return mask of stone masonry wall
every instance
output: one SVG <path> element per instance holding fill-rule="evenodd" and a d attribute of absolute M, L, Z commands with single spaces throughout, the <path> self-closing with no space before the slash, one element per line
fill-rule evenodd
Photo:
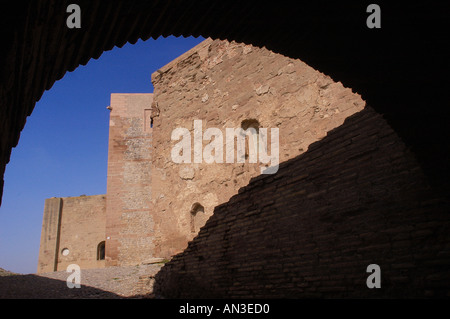
<path fill-rule="evenodd" d="M 106 195 L 89 196 L 71 197 L 62 199 L 62 210 L 60 231 L 59 252 L 57 267 L 56 271 L 62 270 L 66 270 L 67 266 L 74 263 L 79 265 L 81 269 L 92 268 L 102 268 L 106 265 L 104 260 L 97 260 L 97 250 L 100 243 L 105 241 L 106 209 Z M 65 256 L 60 253 L 65 248 L 69 250 L 69 254 Z"/>
<path fill-rule="evenodd" d="M 96 195 L 94 196 L 87 196 L 60 198 L 51 198 L 46 200 L 45 204 L 38 267 L 37 273 L 51 272 L 61 270 L 65 270 L 67 266 L 73 263 L 78 264 L 82 269 L 91 268 L 101 268 L 105 265 L 104 260 L 97 260 L 97 249 L 100 242 L 105 241 L 106 207 L 106 195 Z M 69 253 L 65 257 L 62 253 L 62 249 L 67 249 Z"/>
<path fill-rule="evenodd" d="M 169 298 L 364 298 L 450 297 L 450 203 L 433 193 L 415 159 L 395 133 L 378 113 L 367 107 L 345 120 L 344 124 L 329 132 L 325 138 L 310 145 L 308 151 L 282 164 L 277 174 L 254 178 L 227 202 L 216 207 L 212 216 L 183 253 L 176 255 L 155 277 L 155 294 Z M 366 282 L 369 275 L 366 271 L 369 264 L 378 264 L 381 270 L 381 288 L 368 289 Z"/>
<path fill-rule="evenodd" d="M 45 200 L 40 243 L 38 262 L 37 273 L 51 272 L 56 270 L 57 257 L 59 253 L 58 241 L 59 241 L 60 218 L 61 216 L 62 202 L 61 198 L 51 198 Z"/>
<path fill-rule="evenodd" d="M 150 111 L 153 99 L 152 94 L 111 94 L 111 101 L 107 185 L 106 260 L 106 266 L 123 266 L 139 264 L 152 256 L 154 249 L 154 222 L 150 213 L 151 205 L 151 157 L 152 135 L 149 121 L 150 117 Z"/>
<path fill-rule="evenodd" d="M 265 49 L 233 42 L 207 39 L 172 62 L 153 73 L 154 99 L 160 114 L 154 118 L 153 138 L 152 187 L 152 213 L 155 226 L 155 254 L 160 257 L 168 257 L 186 248 L 187 244 L 197 233 L 199 229 L 213 213 L 215 207 L 227 201 L 254 177 L 260 175 L 262 165 L 258 159 L 258 163 L 225 163 L 225 153 L 223 163 L 174 163 L 171 157 L 171 150 L 178 141 L 171 141 L 172 130 L 185 127 L 194 136 L 194 120 L 201 120 L 203 132 L 208 128 L 220 128 L 225 141 L 226 128 L 240 128 L 244 121 L 257 121 L 260 128 L 267 128 L 271 139 L 270 128 L 279 128 L 280 162 L 293 158 L 307 151 L 310 144 L 324 138 L 329 131 L 341 125 L 347 117 L 363 109 L 365 102 L 356 94 L 300 61 L 288 58 Z M 204 208 L 194 216 L 191 212 L 196 203 Z M 211 141 L 203 140 L 203 147 Z"/>

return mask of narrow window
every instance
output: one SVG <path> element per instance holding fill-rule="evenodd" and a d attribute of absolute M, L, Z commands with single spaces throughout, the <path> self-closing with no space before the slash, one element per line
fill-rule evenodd
<path fill-rule="evenodd" d="M 144 112 L 144 116 L 143 120 L 144 126 L 144 132 L 151 132 L 151 130 L 153 127 L 153 123 L 152 110 L 150 109 L 145 109 Z"/>
<path fill-rule="evenodd" d="M 105 258 L 105 241 L 103 241 L 99 243 L 97 249 L 97 260 L 104 260 Z"/>
<path fill-rule="evenodd" d="M 241 128 L 245 131 L 246 131 L 251 128 L 255 130 L 256 135 L 252 136 L 252 138 L 249 138 L 245 145 L 245 159 L 248 159 L 251 152 L 255 157 L 258 152 L 258 136 L 260 125 L 259 121 L 255 119 L 246 119 L 241 122 Z M 252 148 L 250 148 L 250 145 L 252 139 Z M 256 162 L 256 159 L 253 160 Z"/>
<path fill-rule="evenodd" d="M 200 227 L 199 228 L 198 222 L 199 218 L 202 219 L 203 219 L 201 215 L 200 217 L 199 214 L 204 214 L 204 208 L 201 204 L 197 203 L 194 203 L 192 207 L 190 212 L 191 220 L 191 232 L 194 233 L 198 232 Z"/>

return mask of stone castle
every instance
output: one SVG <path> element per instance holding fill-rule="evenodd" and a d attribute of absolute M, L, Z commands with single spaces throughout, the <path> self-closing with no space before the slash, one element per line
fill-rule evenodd
<path fill-rule="evenodd" d="M 238 162 L 208 163 L 204 162 L 176 163 L 171 159 L 171 152 L 175 144 L 171 133 L 177 128 L 186 128 L 194 135 L 194 120 L 201 121 L 203 130 L 210 128 L 240 128 L 244 129 L 279 128 L 279 162 L 285 162 L 307 152 L 310 145 L 323 139 L 331 131 L 342 125 L 347 118 L 365 109 L 366 105 L 360 96 L 299 60 L 292 59 L 262 48 L 226 41 L 208 39 L 152 74 L 154 94 L 112 94 L 110 106 L 109 145 L 107 176 L 107 193 L 103 195 L 46 199 L 44 211 L 37 273 L 65 270 L 69 264 L 77 264 L 82 268 L 99 268 L 113 266 L 125 266 L 151 262 L 159 258 L 168 259 L 185 250 L 214 212 L 215 208 L 227 202 L 253 179 L 261 174 L 261 163 L 252 163 L 248 160 L 249 144 L 245 148 L 245 163 Z M 210 141 L 203 139 L 203 147 Z"/>

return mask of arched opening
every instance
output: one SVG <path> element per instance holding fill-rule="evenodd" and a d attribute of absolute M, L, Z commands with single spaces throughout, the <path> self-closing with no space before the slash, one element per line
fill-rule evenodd
<path fill-rule="evenodd" d="M 256 45 L 267 44 L 271 49 L 274 45 L 289 56 L 302 58 L 305 62 L 360 92 L 381 113 L 389 113 L 385 116 L 396 124 L 398 129 L 409 142 L 416 140 L 415 148 L 421 150 L 421 156 L 428 160 L 428 165 L 436 168 L 435 174 L 448 182 L 448 166 L 446 162 L 448 151 L 446 122 L 448 118 L 448 112 L 442 113 L 438 107 L 446 105 L 443 94 L 428 94 L 430 87 L 435 92 L 444 92 L 445 81 L 439 81 L 439 74 L 446 74 L 439 65 L 445 55 L 438 52 L 440 32 L 429 32 L 438 23 L 444 23 L 445 19 L 438 19 L 447 11 L 437 7 L 436 15 L 424 11 L 423 18 L 428 20 L 428 26 L 421 24 L 406 35 L 398 38 L 398 29 L 390 30 L 382 35 L 369 31 L 354 18 L 364 20 L 364 9 L 358 5 L 349 9 L 327 7 L 326 14 L 319 19 L 312 13 L 324 10 L 308 10 L 306 3 L 301 13 L 289 8 L 276 10 L 269 7 L 248 4 L 226 9 L 221 4 L 210 7 L 190 3 L 189 10 L 177 10 L 174 3 L 150 2 L 147 12 L 144 5 L 126 7 L 125 2 L 103 18 L 117 23 L 108 23 L 96 18 L 94 13 L 104 12 L 96 7 L 83 7 L 83 12 L 92 12 L 83 35 L 70 29 L 62 32 L 71 32 L 74 36 L 60 33 L 64 28 L 33 27 L 42 21 L 59 21 L 63 24 L 65 16 L 57 14 L 64 11 L 55 6 L 56 16 L 37 16 L 36 21 L 31 17 L 23 16 L 17 21 L 28 21 L 23 33 L 14 38 L 29 42 L 30 54 L 20 45 L 14 45 L 10 51 L 5 51 L 5 68 L 3 72 L 7 78 L 14 74 L 14 81 L 5 81 L 11 84 L 2 96 L 5 123 L 10 123 L 2 136 L 2 159 L 0 172 L 8 160 L 11 147 L 16 144 L 27 115 L 31 113 L 34 101 L 39 99 L 44 89 L 50 88 L 54 81 L 62 76 L 66 70 L 72 71 L 79 63 L 84 64 L 92 57 L 98 58 L 102 51 L 112 48 L 116 44 L 120 46 L 127 41 L 134 43 L 139 36 L 146 38 L 166 34 L 200 34 L 244 40 L 243 30 L 253 30 L 245 40 Z M 422 57 L 421 46 L 431 53 L 429 61 Z M 24 12 L 52 12 L 31 7 Z M 427 45 L 421 45 L 420 40 L 427 38 Z M 133 29 L 122 27 L 132 25 L 142 29 Z M 51 37 L 45 34 L 49 30 L 55 30 Z M 109 34 L 98 42 L 98 35 Z M 270 20 L 281 22 L 271 25 L 266 22 Z M 195 16 L 208 17 L 200 22 Z M 423 85 L 422 79 L 434 79 Z M 26 76 L 29 70 L 35 70 L 34 74 Z M 54 45 L 59 39 L 65 41 L 58 45 Z M 79 47 L 78 51 L 63 49 Z M 342 19 L 344 11 L 349 19 Z M 397 16 L 410 17 L 407 13 Z M 119 18 L 114 12 L 122 12 Z M 430 39 L 427 35 L 436 36 Z M 322 25 L 328 21 L 330 25 Z"/>
<path fill-rule="evenodd" d="M 246 119 L 241 122 L 241 127 L 243 130 L 247 130 L 249 128 L 254 128 L 256 131 L 257 133 L 259 130 L 260 124 L 258 120 L 252 118 L 250 119 Z"/>
<path fill-rule="evenodd" d="M 196 233 L 198 232 L 200 228 L 199 221 L 203 219 L 201 215 L 205 214 L 204 207 L 198 202 L 194 204 L 193 205 L 190 212 L 190 223 L 191 233 Z"/>
<path fill-rule="evenodd" d="M 243 135 L 244 134 L 248 136 L 245 143 L 245 157 L 246 161 L 250 157 L 250 162 L 256 162 L 258 150 L 258 136 L 260 125 L 259 121 L 255 119 L 251 118 L 252 119 L 246 119 L 241 122 L 241 127 L 244 131 Z"/>
<path fill-rule="evenodd" d="M 103 241 L 99 243 L 97 247 L 97 260 L 105 260 L 105 241 Z"/>
<path fill-rule="evenodd" d="M 365 26 L 365 3 L 329 3 L 325 6 L 314 2 L 302 3 L 301 13 L 286 6 L 261 6 L 256 2 L 249 2 L 245 5 L 217 3 L 207 5 L 194 1 L 187 5 L 183 3 L 159 1 L 138 2 L 122 1 L 111 3 L 83 2 L 81 9 L 83 13 L 82 33 L 65 27 L 67 5 L 63 2 L 55 0 L 48 2 L 11 5 L 10 10 L 4 10 L 2 19 L 11 28 L 0 54 L 4 79 L 12 78 L 16 81 L 8 81 L 1 99 L 0 118 L 5 119 L 1 149 L 0 173 L 3 173 L 6 164 L 9 160 L 11 148 L 16 146 L 27 116 L 31 114 L 36 100 L 68 71 L 73 71 L 78 65 L 84 65 L 92 58 L 96 59 L 105 51 L 111 50 L 115 46 L 122 47 L 125 43 L 171 35 L 180 36 L 200 36 L 233 40 L 264 47 L 302 61 L 342 82 L 359 93 L 378 111 L 384 114 L 395 126 L 396 131 L 406 139 L 434 173 L 432 177 L 448 181 L 448 165 L 435 165 L 435 161 L 445 164 L 449 150 L 446 144 L 448 115 L 445 94 L 422 94 L 428 90 L 445 92 L 445 81 L 424 81 L 424 79 L 440 78 L 448 73 L 441 69 L 447 59 L 446 51 L 440 48 L 445 38 L 437 30 L 443 30 L 447 20 L 444 15 L 447 11 L 445 4 L 413 6 L 389 5 L 389 16 L 394 17 L 404 17 L 405 20 L 394 19 L 397 23 L 380 36 L 380 30 L 371 30 Z M 411 24 L 407 19 L 418 11 L 427 24 Z M 412 29 L 406 36 L 403 31 L 405 25 Z M 433 111 L 428 111 L 423 105 L 433 105 Z M 0 195 L 4 182 L 0 179 Z M 426 46 L 419 43 L 426 39 Z M 436 82 L 442 87 L 436 90 Z M 413 64 L 414 72 L 409 73 Z M 35 16 L 33 12 L 43 12 Z M 278 21 L 271 25 L 268 21 Z M 425 62 L 417 64 L 418 60 Z"/>

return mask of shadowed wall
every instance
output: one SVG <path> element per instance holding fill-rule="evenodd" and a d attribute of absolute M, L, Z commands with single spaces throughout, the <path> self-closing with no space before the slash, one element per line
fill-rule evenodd
<path fill-rule="evenodd" d="M 444 297 L 449 295 L 450 273 L 450 226 L 449 203 L 433 192 L 413 156 L 383 118 L 367 106 L 364 110 L 346 119 L 343 125 L 333 130 L 322 140 L 311 145 L 307 152 L 282 164 L 277 175 L 256 177 L 226 203 L 217 207 L 212 216 L 184 252 L 175 256 L 156 276 L 155 293 L 168 298 L 257 297 L 267 298 L 344 297 L 362 298 L 409 297 Z M 366 285 L 368 264 L 378 264 L 381 268 L 381 289 L 369 289 Z"/>
<path fill-rule="evenodd" d="M 154 222 L 153 243 L 150 252 L 156 256 L 168 258 L 184 250 L 206 221 L 212 214 L 215 207 L 226 202 L 254 177 L 259 175 L 267 166 L 276 164 L 263 161 L 263 153 L 258 151 L 252 163 L 250 157 L 237 161 L 237 140 L 226 131 L 244 128 L 247 122 L 256 122 L 259 128 L 267 130 L 269 137 L 266 146 L 270 150 L 274 129 L 279 131 L 279 151 L 267 151 L 271 155 L 277 154 L 278 161 L 285 161 L 307 151 L 310 144 L 321 139 L 331 130 L 341 125 L 347 117 L 363 109 L 366 104 L 359 95 L 299 60 L 290 58 L 266 49 L 234 42 L 207 39 L 152 74 L 154 92 L 153 101 L 158 108 L 152 131 L 152 190 L 151 215 Z M 174 160 L 172 152 L 181 139 L 171 136 L 178 129 L 188 130 L 190 150 L 186 150 L 188 161 L 180 163 Z M 208 149 L 214 141 L 214 152 L 220 155 L 211 162 L 206 160 Z M 191 209 L 197 203 L 203 206 L 203 211 L 192 216 Z M 207 138 L 207 129 L 219 131 L 220 135 Z M 194 121 L 202 126 L 195 134 Z M 228 145 L 234 150 L 229 162 Z M 216 151 L 217 140 L 223 150 Z M 200 160 L 193 158 L 196 151 L 200 156 Z M 200 140 L 194 141 L 194 135 L 200 136 Z"/>

